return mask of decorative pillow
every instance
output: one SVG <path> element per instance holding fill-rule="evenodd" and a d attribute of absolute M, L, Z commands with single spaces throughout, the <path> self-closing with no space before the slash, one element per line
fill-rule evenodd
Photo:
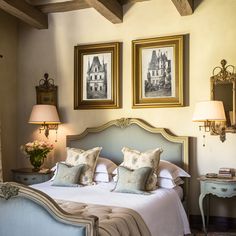
<path fill-rule="evenodd" d="M 145 152 L 138 152 L 140 151 L 129 149 L 131 148 L 123 147 L 122 151 L 124 155 L 124 160 L 122 164 L 121 165 L 133 170 L 138 169 L 142 167 L 151 167 L 153 170 L 153 175 L 150 176 L 147 182 L 146 186 L 146 190 L 149 191 L 156 189 L 157 179 L 156 173 L 157 173 L 159 163 L 160 159 L 160 155 L 163 151 L 159 148 L 157 148 L 153 150 L 149 150 Z"/>
<path fill-rule="evenodd" d="M 62 186 L 73 187 L 78 186 L 79 180 L 79 178 L 85 165 L 83 164 L 75 166 L 69 166 L 63 163 L 58 163 L 57 166 L 57 172 L 52 184 L 52 185 L 57 186 Z"/>
<path fill-rule="evenodd" d="M 191 177 L 188 173 L 176 165 L 167 161 L 163 160 L 160 160 L 158 172 L 158 177 L 173 179 L 176 179 L 178 177 Z"/>
<path fill-rule="evenodd" d="M 61 163 L 65 164 L 65 161 L 60 161 L 62 162 L 57 162 L 51 169 L 52 172 L 54 172 L 52 178 L 49 180 L 53 181 L 54 180 L 57 173 L 57 169 L 59 168 L 57 168 L 59 163 Z"/>
<path fill-rule="evenodd" d="M 97 182 L 106 182 L 106 183 L 111 181 L 112 179 L 112 175 L 107 173 L 96 173 L 95 171 L 94 177 L 94 181 Z"/>
<path fill-rule="evenodd" d="M 179 177 L 175 178 L 177 179 L 162 178 L 158 177 L 157 180 L 157 185 L 162 188 L 166 188 L 170 189 L 180 185 L 184 183 L 184 181 Z"/>
<path fill-rule="evenodd" d="M 146 194 L 148 193 L 144 191 L 147 189 L 146 188 L 146 184 L 149 177 L 152 173 L 153 171 L 151 167 L 143 167 L 135 170 L 131 170 L 125 167 L 119 165 L 118 170 L 118 181 L 117 181 L 115 189 L 112 191 L 126 193 Z"/>
<path fill-rule="evenodd" d="M 117 165 L 115 163 L 108 159 L 107 158 L 99 157 L 97 161 L 96 170 L 95 168 L 95 173 L 105 173 L 112 174 L 112 173 L 117 167 Z"/>
<path fill-rule="evenodd" d="M 99 154 L 102 148 L 100 147 L 96 147 L 92 149 L 86 150 L 86 151 L 81 149 L 73 148 L 68 148 L 67 146 L 67 157 L 65 163 L 74 166 L 82 164 L 86 164 L 86 167 L 82 173 L 80 177 L 79 183 L 83 184 L 84 185 L 89 185 L 93 183 L 93 178 L 96 165 Z"/>

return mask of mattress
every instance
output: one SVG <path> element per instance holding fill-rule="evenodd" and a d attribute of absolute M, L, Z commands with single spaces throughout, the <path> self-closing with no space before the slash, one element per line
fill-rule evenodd
<path fill-rule="evenodd" d="M 109 183 L 100 183 L 96 185 L 81 187 L 61 187 L 51 186 L 52 182 L 48 181 L 43 183 L 31 186 L 34 188 L 42 191 L 50 196 L 54 199 L 71 201 L 76 202 L 90 204 L 98 204 L 106 206 L 110 206 L 130 208 L 139 213 L 151 232 L 152 236 L 182 236 L 190 233 L 189 224 L 185 211 L 181 202 L 181 198 L 183 195 L 182 189 L 179 187 L 172 189 L 165 189 L 161 188 L 151 192 L 151 195 L 133 194 L 112 192 L 116 183 L 111 182 Z"/>

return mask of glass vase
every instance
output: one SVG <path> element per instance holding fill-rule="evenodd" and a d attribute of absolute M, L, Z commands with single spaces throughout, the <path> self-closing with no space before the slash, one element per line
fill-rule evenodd
<path fill-rule="evenodd" d="M 44 162 L 44 157 L 41 155 L 31 155 L 30 157 L 30 161 L 31 165 L 35 168 L 31 169 L 36 172 L 40 170 L 40 168 Z"/>

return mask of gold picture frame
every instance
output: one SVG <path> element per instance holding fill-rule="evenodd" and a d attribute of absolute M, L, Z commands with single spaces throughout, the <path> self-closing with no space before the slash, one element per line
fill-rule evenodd
<path fill-rule="evenodd" d="M 183 51 L 184 35 L 178 35 L 176 36 L 160 37 L 156 38 L 142 39 L 132 41 L 133 83 L 133 108 L 145 108 L 168 107 L 179 107 L 184 105 L 183 88 Z"/>
<path fill-rule="evenodd" d="M 114 42 L 110 43 L 95 44 L 83 45 L 79 45 L 75 46 L 74 51 L 75 68 L 74 81 L 74 109 L 113 109 L 121 107 L 121 53 L 122 43 L 118 42 Z"/>

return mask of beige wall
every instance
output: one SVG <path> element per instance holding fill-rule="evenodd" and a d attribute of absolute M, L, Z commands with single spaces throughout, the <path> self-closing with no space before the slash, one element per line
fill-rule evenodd
<path fill-rule="evenodd" d="M 17 90 L 16 86 L 17 52 L 17 22 L 15 18 L 1 11 L 0 12 L 0 53 L 3 57 L 0 61 L 0 97 L 1 131 L 2 157 L 3 172 L 3 176 L 5 181 L 11 179 L 11 172 L 10 170 L 16 166 L 16 142 L 17 138 L 16 117 L 16 106 Z"/>
<path fill-rule="evenodd" d="M 143 118 L 155 126 L 168 128 L 178 135 L 192 136 L 197 138 L 191 145 L 191 214 L 199 214 L 198 205 L 199 184 L 196 179 L 199 175 L 209 172 L 217 172 L 221 166 L 236 167 L 236 135 L 228 134 L 225 143 L 221 143 L 218 137 L 206 135 L 206 147 L 202 146 L 203 138 L 196 125 L 191 120 L 194 106 L 197 101 L 210 99 L 210 77 L 213 69 L 223 57 L 230 63 L 236 65 L 235 41 L 236 35 L 235 23 L 236 19 L 236 0 L 208 0 L 202 2 L 191 16 L 181 17 L 171 1 L 161 0 L 153 0 L 126 7 L 123 24 L 112 24 L 93 9 L 89 9 L 67 13 L 51 14 L 49 18 L 49 30 L 38 30 L 22 25 L 20 29 L 18 67 L 18 77 L 19 81 L 18 92 L 18 113 L 17 117 L 18 133 L 18 146 L 34 137 L 41 138 L 34 126 L 27 123 L 32 106 L 35 102 L 35 91 L 34 87 L 43 76 L 45 72 L 49 73 L 59 87 L 59 109 L 63 123 L 60 127 L 55 150 L 49 161 L 49 165 L 56 160 L 65 158 L 64 154 L 65 142 L 65 135 L 79 133 L 87 127 L 100 125 L 112 119 L 123 117 L 134 117 Z M 131 67 L 131 40 L 136 39 L 172 35 L 188 33 L 190 37 L 189 56 L 189 83 L 189 106 L 178 108 L 132 109 L 131 90 L 132 84 Z M 73 96 L 74 62 L 73 51 L 75 45 L 81 44 L 107 42 L 118 41 L 123 42 L 123 108 L 116 110 L 73 110 Z M 229 216 L 236 216 L 236 206 L 231 199 L 226 202 L 214 200 L 214 215 Z M 19 152 L 17 165 L 22 166 L 28 163 Z M 50 136 L 50 140 L 55 141 L 53 132 Z"/>

